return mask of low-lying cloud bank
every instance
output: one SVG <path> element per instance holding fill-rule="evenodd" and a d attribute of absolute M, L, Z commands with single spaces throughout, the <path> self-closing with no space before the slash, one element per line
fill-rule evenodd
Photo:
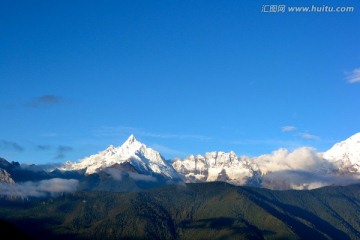
<path fill-rule="evenodd" d="M 305 189 L 313 189 L 325 186 L 334 185 L 346 185 L 360 182 L 360 174 L 355 172 L 344 172 L 338 167 L 337 163 L 323 158 L 323 153 L 316 152 L 316 149 L 309 147 L 302 147 L 291 151 L 284 149 L 279 149 L 271 153 L 252 158 L 245 157 L 254 165 L 252 166 L 263 174 L 262 187 L 281 190 L 288 189 L 296 189 L 300 190 Z"/>
<path fill-rule="evenodd" d="M 173 166 L 179 173 L 183 175 L 186 182 L 213 181 L 225 181 L 232 184 L 241 185 L 246 184 L 254 186 L 280 190 L 295 189 L 313 189 L 325 186 L 334 185 L 344 185 L 360 183 L 360 156 L 352 153 L 341 154 L 340 157 L 328 157 L 328 160 L 323 157 L 329 155 L 322 153 L 311 147 L 301 147 L 292 151 L 282 148 L 276 150 L 271 153 L 253 157 L 247 156 L 239 156 L 235 157 L 235 153 L 214 152 L 206 153 L 204 157 L 200 156 L 195 157 L 192 155 L 184 159 L 177 159 L 173 160 Z M 352 157 L 351 162 L 348 156 Z M 292 130 L 289 126 L 287 129 Z"/>
<path fill-rule="evenodd" d="M 314 148 L 308 147 L 302 147 L 290 152 L 286 149 L 282 148 L 272 152 L 271 154 L 261 155 L 250 160 L 260 169 L 263 174 L 266 174 L 270 172 L 282 171 L 287 170 L 292 170 L 311 171 L 323 169 L 334 169 L 333 164 L 326 160 L 322 158 L 322 154 L 317 152 Z"/>
<path fill-rule="evenodd" d="M 347 185 L 351 184 L 358 183 L 360 179 L 356 176 L 347 175 L 347 176 L 329 173 L 330 174 L 321 174 L 313 172 L 304 171 L 288 170 L 283 171 L 273 172 L 264 176 L 262 186 L 266 188 L 275 189 L 277 190 L 292 189 L 300 190 L 309 189 L 309 190 L 314 189 L 321 187 L 333 185 Z"/>
<path fill-rule="evenodd" d="M 0 195 L 4 196 L 19 197 L 23 198 L 34 197 L 40 197 L 55 196 L 61 193 L 67 193 L 76 191 L 79 183 L 78 180 L 72 179 L 68 179 L 54 178 L 52 179 L 39 181 L 37 182 L 30 182 L 32 181 L 26 182 L 13 184 L 9 184 L 1 183 L 0 186 Z"/>
<path fill-rule="evenodd" d="M 136 181 L 152 182 L 156 182 L 158 180 L 153 176 L 149 175 L 139 174 L 135 172 L 126 172 L 116 169 L 112 168 L 109 168 L 105 169 L 106 174 L 107 173 L 115 180 L 120 181 L 124 178 L 122 177 L 128 177 Z"/>

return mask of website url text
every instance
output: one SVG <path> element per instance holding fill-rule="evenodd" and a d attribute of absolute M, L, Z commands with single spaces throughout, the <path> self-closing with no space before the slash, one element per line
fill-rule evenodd
<path fill-rule="evenodd" d="M 305 12 L 334 13 L 343 13 L 354 12 L 355 8 L 352 6 L 337 6 L 339 7 L 325 5 L 319 6 L 311 5 L 313 6 L 296 6 L 276 5 L 262 5 L 261 12 L 266 13 L 279 13 L 292 12 L 296 13 Z"/>

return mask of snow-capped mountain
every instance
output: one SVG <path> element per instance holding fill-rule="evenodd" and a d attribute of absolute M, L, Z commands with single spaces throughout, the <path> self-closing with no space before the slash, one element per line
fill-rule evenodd
<path fill-rule="evenodd" d="M 198 156 L 191 155 L 183 159 L 175 159 L 172 164 L 175 170 L 184 176 L 186 182 L 200 182 L 223 181 L 238 185 L 254 185 L 280 189 L 295 188 L 301 189 L 310 188 L 312 183 L 317 186 L 322 186 L 331 184 L 357 181 L 360 177 L 360 133 L 358 133 L 344 141 L 336 144 L 329 150 L 323 154 L 315 152 L 315 149 L 305 147 L 297 149 L 291 152 L 285 149 L 280 149 L 270 154 L 266 154 L 252 158 L 244 156 L 238 156 L 232 151 L 228 153 L 220 152 L 210 152 L 205 154 L 205 156 L 197 155 Z"/>
<path fill-rule="evenodd" d="M 195 156 L 191 155 L 184 159 L 175 159 L 172 165 L 176 171 L 183 175 L 188 182 L 207 181 L 205 182 L 220 181 L 224 181 L 238 185 L 243 185 L 251 182 L 253 184 L 258 182 L 258 173 L 256 167 L 252 166 L 247 157 L 239 157 L 232 151 L 228 153 L 215 151 L 206 153 L 205 156 L 199 155 Z"/>
<path fill-rule="evenodd" d="M 330 149 L 324 153 L 323 158 L 334 163 L 339 169 L 339 171 L 344 172 L 360 173 L 360 133 L 358 133 L 345 140 L 336 144 Z"/>
<path fill-rule="evenodd" d="M 109 146 L 107 149 L 89 157 L 84 158 L 77 163 L 68 162 L 59 170 L 75 170 L 86 169 L 86 174 L 91 174 L 116 164 L 129 163 L 140 173 L 147 174 L 156 173 L 172 179 L 177 178 L 178 175 L 171 165 L 166 163 L 164 158 L 160 154 L 160 153 L 148 147 L 144 144 L 140 142 L 132 135 L 119 147 Z"/>
<path fill-rule="evenodd" d="M 85 158 L 76 163 L 68 162 L 59 170 L 82 170 L 88 174 L 104 172 L 113 175 L 117 179 L 121 180 L 124 175 L 114 175 L 118 171 L 127 172 L 129 178 L 139 179 L 146 175 L 164 176 L 166 183 L 168 178 L 177 181 L 182 179 L 186 182 L 205 182 L 222 181 L 237 185 L 243 185 L 264 186 L 269 188 L 286 189 L 294 188 L 299 189 L 313 188 L 337 183 L 343 184 L 360 180 L 360 132 L 346 140 L 336 144 L 329 150 L 323 154 L 318 152 L 314 149 L 305 147 L 289 151 L 285 149 L 280 149 L 269 154 L 265 154 L 257 157 L 238 156 L 232 151 L 227 153 L 219 151 L 209 152 L 204 155 L 191 155 L 183 159 L 177 158 L 172 160 L 172 164 L 165 160 L 159 153 L 140 142 L 132 135 L 119 147 L 110 146 L 97 154 Z"/>

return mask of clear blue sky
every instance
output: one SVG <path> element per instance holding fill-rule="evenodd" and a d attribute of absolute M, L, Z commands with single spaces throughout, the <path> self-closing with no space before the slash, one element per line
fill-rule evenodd
<path fill-rule="evenodd" d="M 292 149 L 302 146 L 312 146 L 323 152 L 336 143 L 360 131 L 360 0 L 294 1 L 231 0 L 225 1 L 198 0 L 158 1 L 47 1 L 29 1 L 3 0 L 0 4 L 0 157 L 23 163 L 41 163 L 75 161 L 104 149 L 110 144 L 118 146 L 132 133 L 141 141 L 159 151 L 168 159 L 217 150 L 226 151 L 234 150 L 237 154 L 254 156 L 268 153 L 281 147 Z M 263 4 L 280 4 L 291 6 L 354 6 L 355 13 L 261 13 Z"/>

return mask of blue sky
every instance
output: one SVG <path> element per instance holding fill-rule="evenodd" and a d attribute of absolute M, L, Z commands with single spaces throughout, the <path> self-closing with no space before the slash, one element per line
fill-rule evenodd
<path fill-rule="evenodd" d="M 323 152 L 334 144 L 360 131 L 360 4 L 359 0 L 307 1 L 263 1 L 259 0 L 199 1 L 0 1 L 0 157 L 23 163 L 43 163 L 75 161 L 104 149 L 109 145 L 119 146 L 133 133 L 139 140 L 159 151 L 168 159 L 217 150 L 226 151 L 234 150 L 237 154 L 255 156 L 268 153 L 282 147 L 292 149 L 303 146 L 311 146 Z M 261 13 L 263 4 L 285 4 L 289 6 L 353 6 L 355 13 Z"/>

